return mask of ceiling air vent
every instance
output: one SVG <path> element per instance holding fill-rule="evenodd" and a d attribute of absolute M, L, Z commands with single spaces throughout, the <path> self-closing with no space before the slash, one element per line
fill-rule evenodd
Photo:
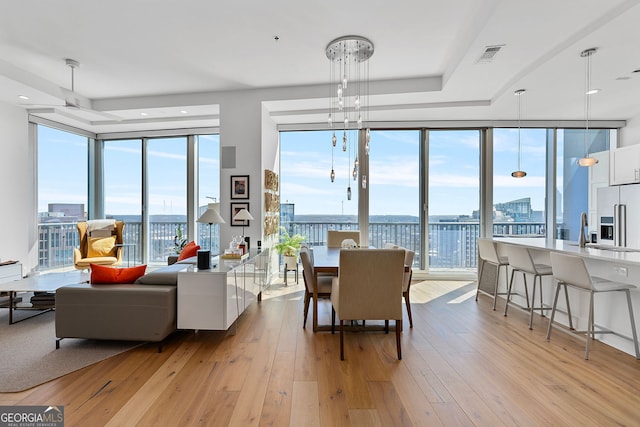
<path fill-rule="evenodd" d="M 477 62 L 480 63 L 490 63 L 498 52 L 505 46 L 503 43 L 502 45 L 498 45 L 486 46 L 485 49 L 481 55 Z"/>

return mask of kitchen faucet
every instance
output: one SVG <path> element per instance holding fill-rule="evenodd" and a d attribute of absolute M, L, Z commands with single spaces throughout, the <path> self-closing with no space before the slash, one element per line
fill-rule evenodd
<path fill-rule="evenodd" d="M 580 236 L 579 234 L 579 246 L 581 247 L 585 247 L 586 245 L 586 241 L 585 228 L 588 226 L 587 215 L 585 212 L 582 212 L 581 215 Z"/>

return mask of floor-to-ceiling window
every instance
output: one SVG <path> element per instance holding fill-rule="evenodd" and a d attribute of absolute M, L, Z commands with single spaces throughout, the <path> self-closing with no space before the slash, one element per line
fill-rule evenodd
<path fill-rule="evenodd" d="M 300 233 L 307 237 L 307 241 L 313 244 L 322 244 L 326 242 L 326 233 L 328 229 L 358 229 L 358 181 L 354 181 L 352 176 L 356 151 L 356 132 L 348 132 L 346 144 L 343 151 L 343 132 L 336 132 L 336 147 L 332 146 L 332 131 L 292 131 L 280 133 L 281 161 L 280 189 L 281 213 L 281 224 L 290 232 Z M 335 176 L 333 183 L 330 176 L 333 168 Z M 290 218 L 295 218 L 295 223 L 290 222 Z"/>
<path fill-rule="evenodd" d="M 369 190 L 369 244 L 381 248 L 387 243 L 392 243 L 415 250 L 414 266 L 418 267 L 422 251 L 420 245 L 420 130 L 380 130 L 371 132 L 369 160 L 369 173 L 366 184 Z"/>
<path fill-rule="evenodd" d="M 187 137 L 172 137 L 170 138 L 155 138 L 146 140 L 147 183 L 148 193 L 147 198 L 148 226 L 148 261 L 153 262 L 165 262 L 168 255 L 175 253 L 174 246 L 174 240 L 179 226 L 184 236 L 188 235 L 187 222 Z"/>
<path fill-rule="evenodd" d="M 577 241 L 580 233 L 580 219 L 582 212 L 589 213 L 589 167 L 577 166 L 577 160 L 583 157 L 588 153 L 596 153 L 605 151 L 609 149 L 612 132 L 617 131 L 608 129 L 591 129 L 586 134 L 584 129 L 557 129 L 556 164 L 556 217 L 557 239 Z"/>
<path fill-rule="evenodd" d="M 198 151 L 198 217 L 207 209 L 208 203 L 220 202 L 220 148 L 219 135 L 195 135 Z M 210 224 L 198 223 L 198 227 L 197 240 L 202 247 L 206 249 L 211 249 L 212 253 L 220 253 L 220 248 L 219 240 L 220 232 L 220 224 Z"/>
<path fill-rule="evenodd" d="M 76 228 L 76 221 L 86 221 L 88 208 L 89 137 L 41 125 L 37 125 L 37 144 L 38 160 L 37 165 L 39 249 L 39 269 L 44 270 L 73 265 L 73 248 L 78 245 L 78 234 Z"/>
<path fill-rule="evenodd" d="M 476 130 L 429 130 L 428 135 L 428 225 L 428 271 L 457 270 L 474 269 L 477 263 L 476 246 L 479 233 L 480 132 Z"/>
<path fill-rule="evenodd" d="M 124 259 L 129 262 L 142 262 L 142 247 L 141 243 L 142 231 L 142 139 L 129 139 L 127 140 L 110 140 L 104 142 L 103 159 L 104 205 L 105 217 L 124 221 L 125 225 L 123 232 L 124 248 Z"/>
<path fill-rule="evenodd" d="M 522 235 L 543 237 L 546 233 L 545 226 L 545 201 L 547 129 L 519 129 L 496 128 L 493 133 L 493 235 L 498 236 L 505 236 Z M 526 172 L 526 176 L 519 178 L 512 177 L 512 173 L 519 170 Z M 520 148 L 518 143 L 520 138 Z"/>

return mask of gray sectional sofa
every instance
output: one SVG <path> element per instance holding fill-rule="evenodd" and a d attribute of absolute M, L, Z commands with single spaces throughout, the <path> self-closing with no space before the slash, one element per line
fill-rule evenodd
<path fill-rule="evenodd" d="M 135 283 L 112 285 L 94 285 L 86 283 L 70 285 L 59 288 L 56 293 L 56 306 L 55 325 L 57 341 L 56 348 L 60 347 L 60 341 L 64 338 L 79 338 L 105 340 L 147 341 L 161 343 L 169 335 L 176 330 L 177 320 L 177 274 L 196 262 L 196 257 L 157 269 L 137 279 Z"/>

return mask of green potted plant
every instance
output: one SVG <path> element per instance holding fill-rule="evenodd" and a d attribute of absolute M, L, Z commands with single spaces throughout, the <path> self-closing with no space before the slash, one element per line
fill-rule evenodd
<path fill-rule="evenodd" d="M 281 232 L 279 242 L 274 245 L 279 254 L 283 255 L 285 265 L 293 266 L 297 264 L 297 259 L 298 253 L 301 247 L 301 243 L 307 238 L 300 234 L 296 234 L 290 235 L 286 229 L 287 228 L 281 226 L 280 228 Z"/>

